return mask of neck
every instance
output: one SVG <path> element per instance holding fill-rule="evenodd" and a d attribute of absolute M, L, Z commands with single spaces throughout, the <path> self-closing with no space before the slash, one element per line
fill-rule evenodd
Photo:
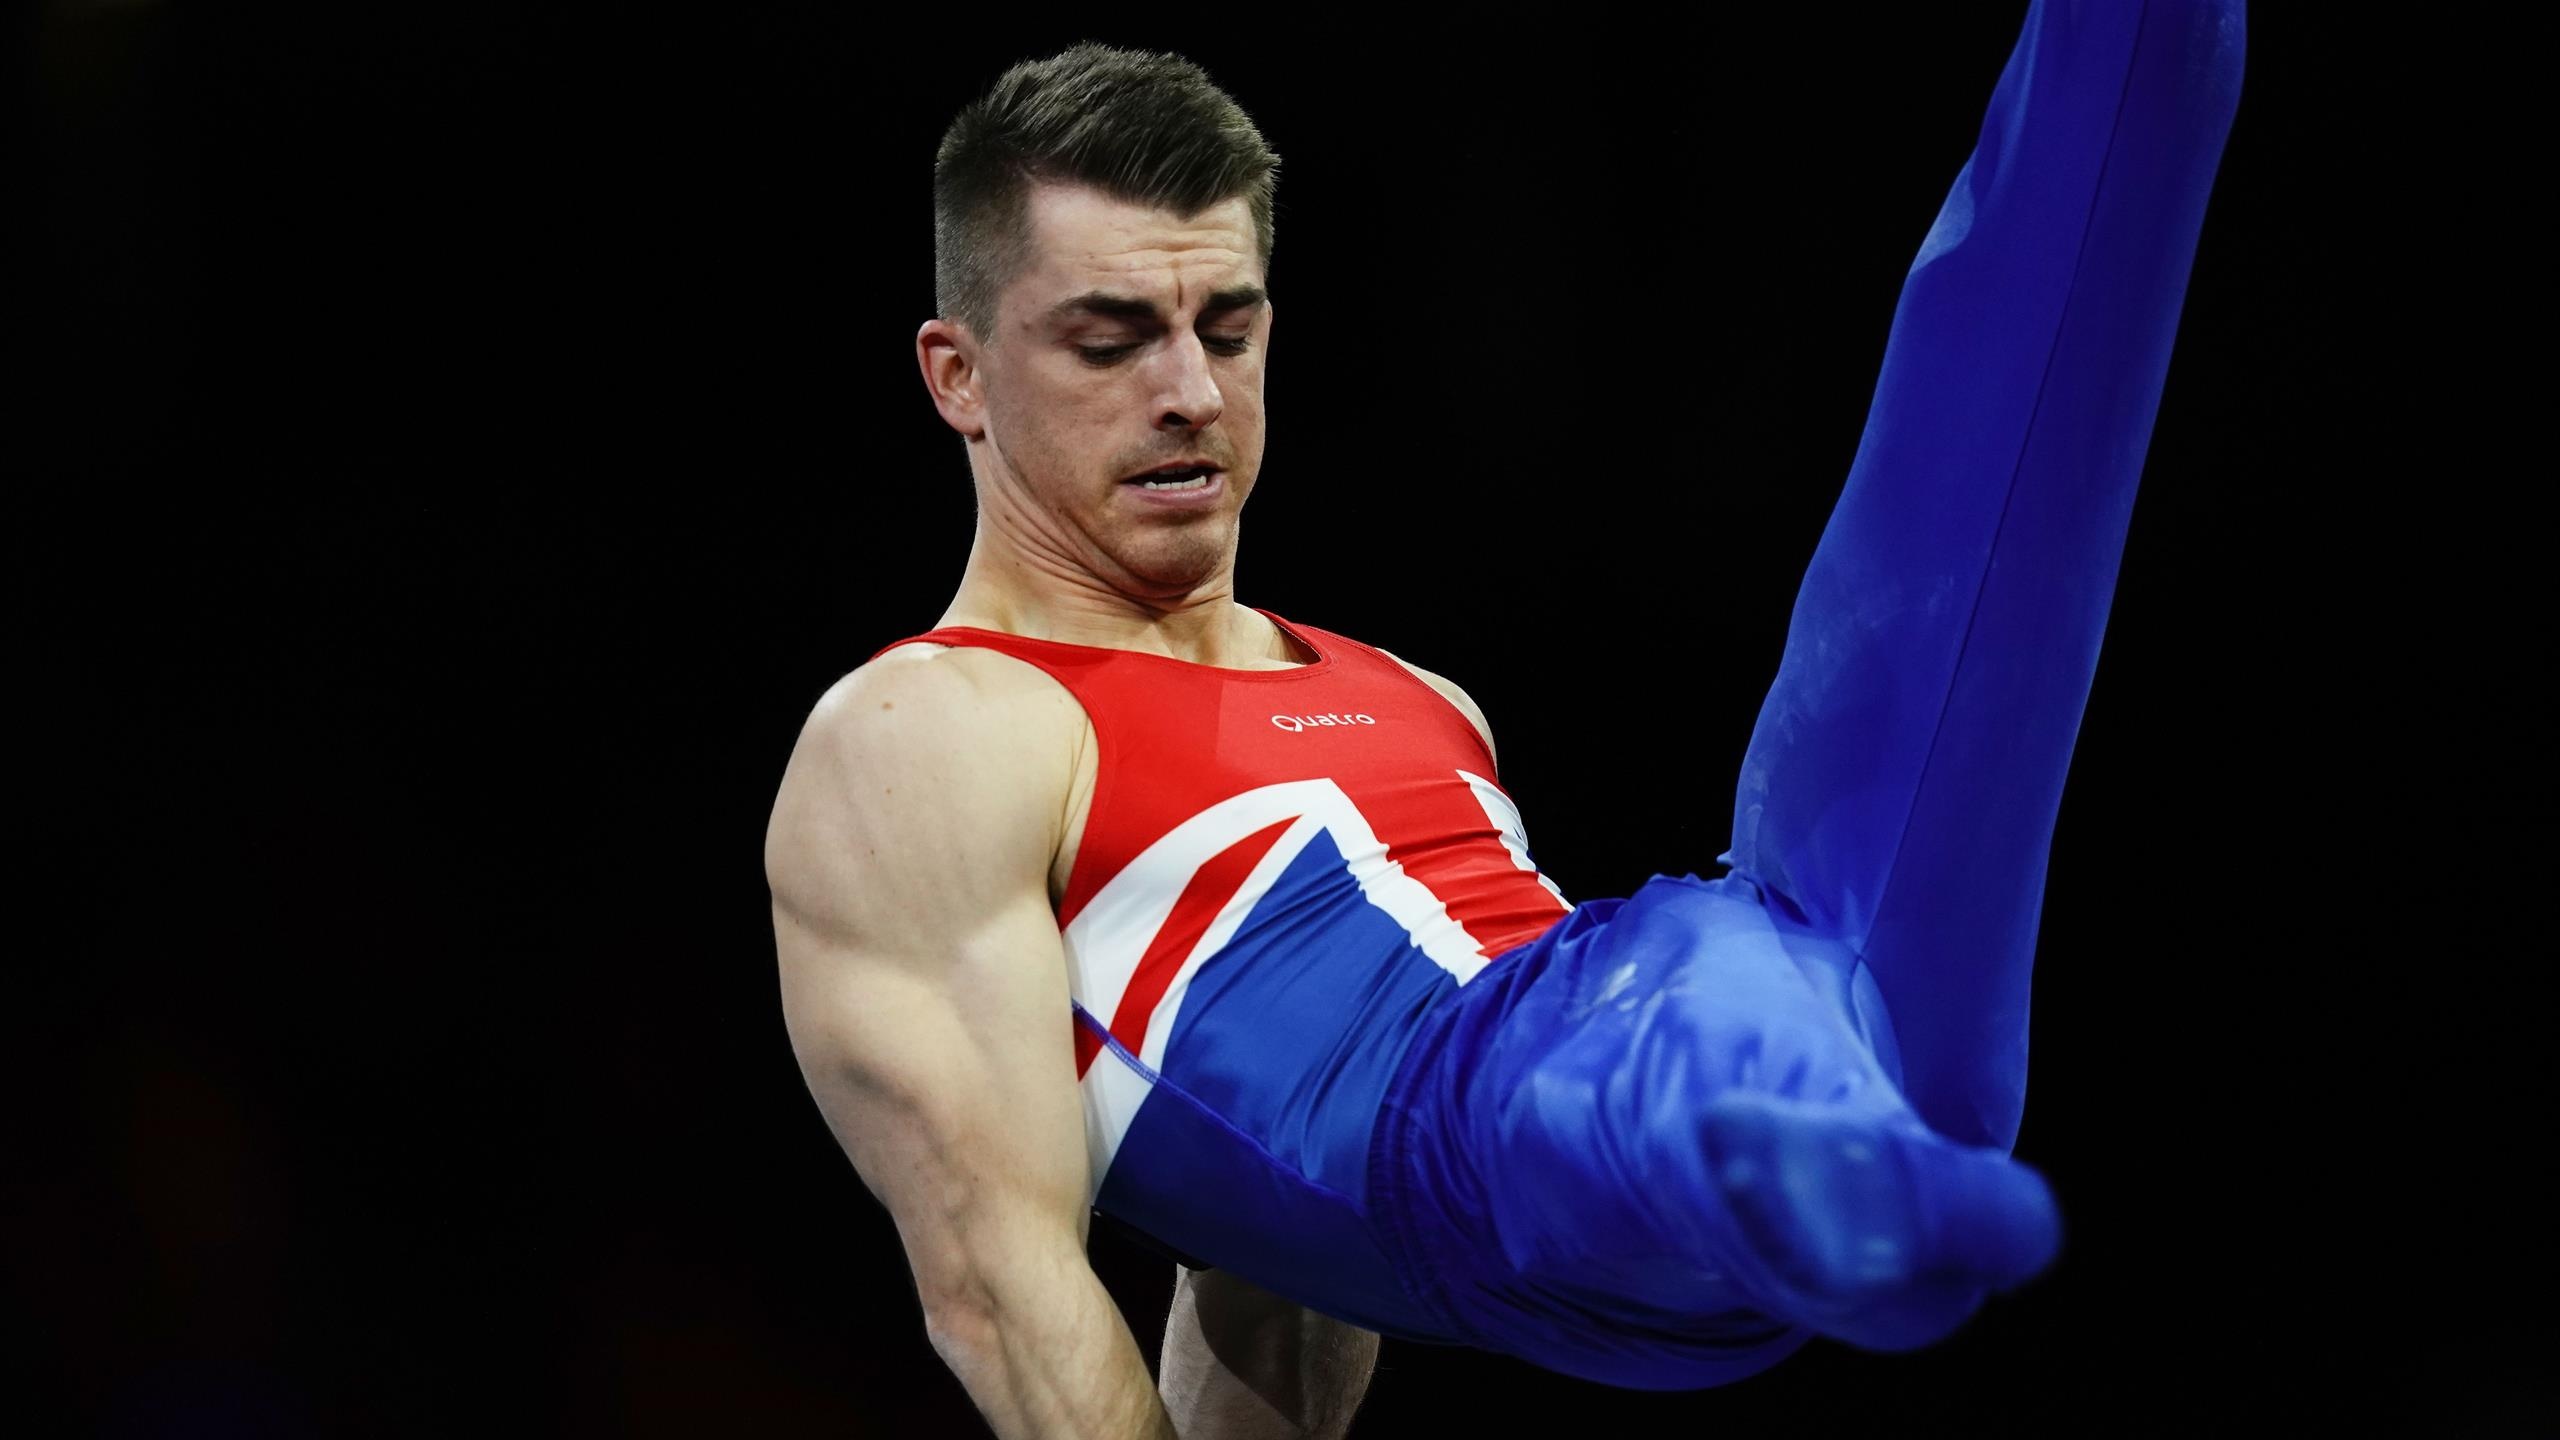
<path fill-rule="evenodd" d="M 1290 657 L 1290 645 L 1265 617 L 1233 600 L 1233 559 L 1190 588 L 1164 594 L 1133 595 L 1078 566 L 1051 563 L 1004 544 L 979 527 L 958 590 L 937 625 L 973 627 L 1067 643 L 1148 652 L 1210 666 L 1249 669 L 1251 661 Z"/>

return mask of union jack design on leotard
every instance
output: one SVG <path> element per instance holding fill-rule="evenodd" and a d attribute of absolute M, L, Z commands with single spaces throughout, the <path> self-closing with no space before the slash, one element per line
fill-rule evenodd
<path fill-rule="evenodd" d="M 1486 742 L 1452 703 L 1382 651 L 1272 616 L 1320 657 L 1298 668 L 1244 671 L 953 626 L 915 639 L 997 649 L 1040 668 L 1075 695 L 1094 725 L 1099 770 L 1072 877 L 1059 905 L 1095 1203 L 1142 1226 L 1156 1199 L 1194 1191 L 1202 1175 L 1195 1141 L 1152 1156 L 1144 1117 L 1169 1102 L 1220 1129 L 1259 1163 L 1346 1195 L 1358 1194 L 1377 1097 L 1412 1018 L 1434 995 L 1463 984 L 1573 908 L 1531 858 L 1519 812 L 1497 781 Z"/>
<path fill-rule="evenodd" d="M 1167 834 L 1115 874 L 1064 928 L 1076 1015 L 1077 1073 L 1084 1085 L 1097 1188 L 1162 1064 L 1191 978 L 1204 963 L 1225 950 L 1258 909 L 1305 910 L 1306 888 L 1273 894 L 1313 838 L 1329 835 L 1345 874 L 1369 904 L 1396 921 L 1419 954 L 1463 986 L 1487 964 L 1487 943 L 1471 932 L 1461 913 L 1390 857 L 1390 847 L 1337 782 L 1320 778 L 1258 787 L 1208 807 Z M 1457 770 L 1513 863 L 1569 909 L 1560 890 L 1529 859 L 1517 809 L 1491 779 Z M 1094 1066 L 1108 1036 L 1134 1064 Z"/>

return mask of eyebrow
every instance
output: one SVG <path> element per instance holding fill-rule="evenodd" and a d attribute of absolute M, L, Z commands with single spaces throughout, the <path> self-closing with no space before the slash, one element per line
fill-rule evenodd
<path fill-rule="evenodd" d="M 1056 320 L 1088 316 L 1162 323 L 1162 317 L 1153 301 L 1096 290 L 1063 301 L 1049 309 L 1048 318 Z M 1218 291 L 1208 297 L 1202 314 L 1225 312 L 1258 306 L 1268 297 L 1260 286 L 1247 285 Z"/>

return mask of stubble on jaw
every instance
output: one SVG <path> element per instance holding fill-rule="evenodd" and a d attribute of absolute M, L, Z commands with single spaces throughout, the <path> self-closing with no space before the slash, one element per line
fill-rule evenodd
<path fill-rule="evenodd" d="M 1060 580 L 1096 587 L 1149 605 L 1175 605 L 1205 590 L 1222 594 L 1233 587 L 1219 581 L 1230 575 L 1241 518 L 1228 514 L 1133 516 L 1112 513 L 1128 506 L 1115 489 L 1094 498 L 1080 491 L 1066 501 L 1031 481 L 1003 449 L 991 452 L 998 494 L 991 504 L 985 486 L 977 491 L 978 525 L 1002 533 L 1018 562 Z"/>

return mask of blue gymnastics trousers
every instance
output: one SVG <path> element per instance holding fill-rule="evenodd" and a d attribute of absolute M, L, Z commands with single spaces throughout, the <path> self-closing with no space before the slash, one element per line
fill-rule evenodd
<path fill-rule="evenodd" d="M 2043 1181 L 2010 1159 L 2024 1100 L 2031 969 L 2051 833 L 2095 664 L 2207 198 L 2238 99 L 2245 39 L 2242 0 L 2035 0 L 1978 135 L 1903 285 L 1860 448 L 1798 593 L 1780 667 L 1743 761 L 1722 877 L 1656 875 L 1629 898 L 1589 901 L 1492 965 L 1428 1023 L 1396 1074 L 1371 1153 L 1371 1194 L 1406 1285 L 1469 1342 L 1612 1385 L 1666 1390 L 1721 1384 L 1768 1368 L 1818 1333 L 1881 1350 L 1929 1343 L 2051 1258 L 2059 1226 Z"/>

